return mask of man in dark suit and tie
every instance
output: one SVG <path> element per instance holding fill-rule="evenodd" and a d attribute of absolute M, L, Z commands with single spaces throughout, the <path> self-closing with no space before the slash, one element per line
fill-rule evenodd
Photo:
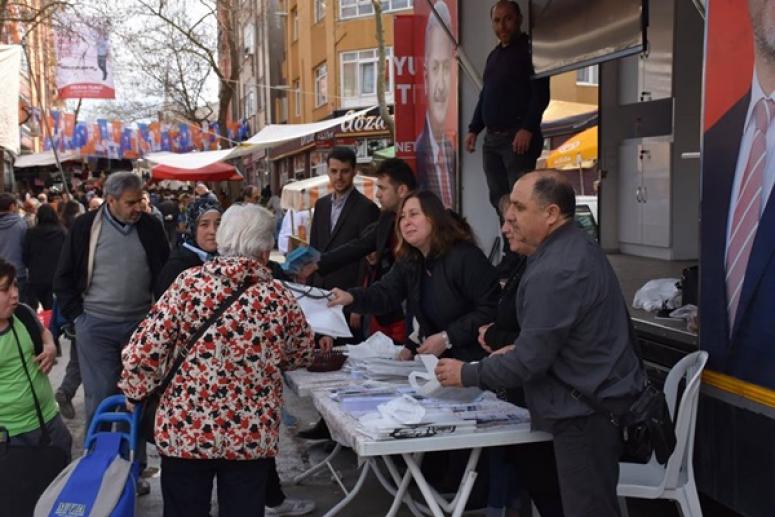
<path fill-rule="evenodd" d="M 456 68 L 453 46 L 440 22 L 435 15 L 429 14 L 425 32 L 424 75 L 427 109 L 424 121 L 423 131 L 418 135 L 415 149 L 416 155 L 416 173 L 419 186 L 435 193 L 447 208 L 455 208 L 456 200 L 456 153 L 455 148 L 445 131 L 451 84 Z M 444 0 L 439 0 L 434 3 L 434 8 L 447 28 L 452 26 L 451 15 Z"/>
<path fill-rule="evenodd" d="M 353 150 L 347 147 L 335 147 L 327 157 L 328 175 L 333 192 L 321 198 L 316 202 L 310 230 L 310 245 L 322 253 L 331 250 L 358 238 L 363 230 L 379 218 L 379 208 L 356 189 L 353 182 L 356 172 L 356 156 Z M 334 287 L 349 288 L 361 285 L 362 262 L 355 262 L 323 275 L 316 274 L 313 278 L 313 285 L 329 290 Z"/>
<path fill-rule="evenodd" d="M 705 133 L 703 151 L 703 175 L 701 245 L 701 293 L 700 310 L 701 346 L 710 352 L 709 368 L 770 388 L 775 388 L 775 202 L 770 195 L 775 181 L 775 102 L 775 4 L 766 0 L 748 0 L 754 34 L 754 72 L 750 90 Z"/>

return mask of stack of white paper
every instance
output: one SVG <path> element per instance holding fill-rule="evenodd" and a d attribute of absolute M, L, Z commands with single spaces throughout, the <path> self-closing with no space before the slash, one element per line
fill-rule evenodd
<path fill-rule="evenodd" d="M 350 359 L 365 359 L 374 357 L 378 357 L 390 359 L 396 359 L 402 347 L 394 344 L 393 340 L 382 333 L 378 331 L 362 343 L 355 345 L 346 345 L 346 352 Z"/>

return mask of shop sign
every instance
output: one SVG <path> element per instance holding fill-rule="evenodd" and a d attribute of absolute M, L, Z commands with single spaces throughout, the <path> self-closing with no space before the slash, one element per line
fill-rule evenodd
<path fill-rule="evenodd" d="M 342 123 L 339 129 L 339 133 L 356 133 L 369 132 L 380 133 L 388 131 L 384 121 L 380 115 L 367 115 L 355 118 Z M 347 113 L 353 113 L 351 111 Z"/>

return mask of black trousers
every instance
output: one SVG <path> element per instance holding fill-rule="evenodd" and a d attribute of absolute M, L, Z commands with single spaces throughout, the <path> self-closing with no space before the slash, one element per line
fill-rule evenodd
<path fill-rule="evenodd" d="M 267 474 L 270 463 L 269 457 L 250 461 L 210 460 L 189 460 L 162 456 L 161 483 L 165 517 L 209 517 L 213 481 L 217 476 L 218 517 L 239 517 L 243 516 L 264 517 Z"/>
<path fill-rule="evenodd" d="M 589 416 L 573 418 L 556 421 L 553 427 L 554 449 L 564 512 L 567 517 L 620 517 L 620 512 L 616 491 L 619 475 L 619 461 L 622 451 L 622 443 L 619 428 L 612 424 L 608 416 L 599 414 Z"/>
<path fill-rule="evenodd" d="M 512 462 L 517 466 L 519 478 L 542 517 L 564 517 L 553 443 L 549 441 L 510 446 L 507 450 L 508 460 Z"/>
<path fill-rule="evenodd" d="M 53 306 L 53 289 L 52 285 L 30 284 L 28 283 L 26 287 L 26 301 L 36 312 L 38 304 L 42 305 L 44 310 L 50 310 Z"/>
<path fill-rule="evenodd" d="M 503 215 L 501 213 L 499 204 L 502 197 L 510 193 L 515 182 L 525 173 L 534 170 L 543 145 L 543 137 L 540 132 L 533 135 L 528 151 L 522 154 L 515 153 L 512 148 L 512 142 L 516 133 L 516 129 L 510 132 L 498 133 L 486 132 L 482 149 L 483 165 L 489 192 L 489 199 L 502 221 Z"/>
<path fill-rule="evenodd" d="M 286 497 L 282 489 L 281 482 L 277 470 L 276 459 L 272 457 L 267 459 L 269 460 L 269 465 L 267 473 L 266 496 L 266 500 L 265 505 L 272 508 L 276 508 L 284 503 Z"/>

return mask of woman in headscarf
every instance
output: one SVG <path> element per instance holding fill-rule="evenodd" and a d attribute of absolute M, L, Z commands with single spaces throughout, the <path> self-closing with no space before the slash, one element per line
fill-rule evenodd
<path fill-rule="evenodd" d="M 220 222 L 223 209 L 219 203 L 206 197 L 198 199 L 189 205 L 186 214 L 186 230 L 183 243 L 171 252 L 169 259 L 161 271 L 154 289 L 155 298 L 159 299 L 181 272 L 192 267 L 200 266 L 208 259 L 217 255 L 216 233 Z"/>

